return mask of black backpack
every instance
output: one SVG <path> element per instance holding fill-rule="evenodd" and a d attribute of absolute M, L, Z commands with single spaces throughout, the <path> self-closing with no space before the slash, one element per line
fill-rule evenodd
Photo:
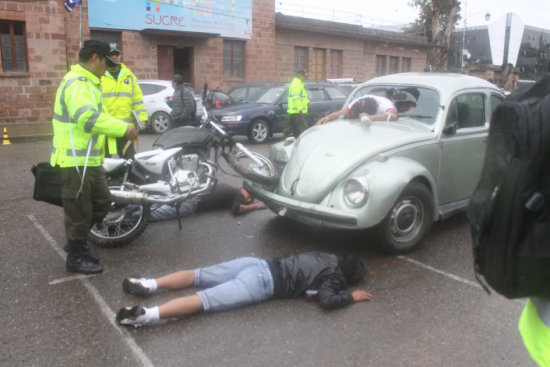
<path fill-rule="evenodd" d="M 473 244 L 474 264 L 477 278 L 487 291 L 487 287 L 482 283 L 479 274 L 496 291 L 508 298 L 550 295 L 550 75 L 532 86 L 510 94 L 507 99 L 496 108 L 492 116 L 483 171 L 468 208 L 468 215 L 471 225 Z"/>

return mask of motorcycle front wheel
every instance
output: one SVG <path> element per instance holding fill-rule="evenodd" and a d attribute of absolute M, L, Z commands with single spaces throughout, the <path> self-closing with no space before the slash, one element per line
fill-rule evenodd
<path fill-rule="evenodd" d="M 143 232 L 147 226 L 150 212 L 149 206 L 137 204 L 122 204 L 113 202 L 109 211 L 102 221 L 102 222 L 94 224 L 90 231 L 88 238 L 90 242 L 101 247 L 119 247 L 128 244 L 139 237 Z M 110 187 L 111 190 L 119 188 L 117 187 Z"/>
<path fill-rule="evenodd" d="M 243 152 L 237 149 L 232 149 L 226 156 L 227 161 L 232 168 L 244 177 L 256 183 L 268 186 L 277 184 L 279 179 L 278 173 L 276 168 L 269 158 L 255 152 L 250 152 L 254 157 L 260 161 L 263 165 L 258 165 L 258 163 L 252 159 Z"/>

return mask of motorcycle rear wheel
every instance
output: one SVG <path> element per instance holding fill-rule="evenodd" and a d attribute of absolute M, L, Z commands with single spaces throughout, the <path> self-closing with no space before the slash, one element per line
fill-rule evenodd
<path fill-rule="evenodd" d="M 149 217 L 150 209 L 148 205 L 130 204 L 122 204 L 113 202 L 109 211 L 101 223 L 97 223 L 92 227 L 88 236 L 89 241 L 97 246 L 106 248 L 113 247 L 119 247 L 128 244 L 138 238 L 143 232 L 147 226 Z M 110 189 L 118 189 L 118 187 L 111 187 Z"/>
<path fill-rule="evenodd" d="M 277 169 L 271 161 L 270 159 L 256 152 L 251 152 L 252 155 L 263 163 L 263 166 L 260 166 L 243 152 L 237 149 L 234 149 L 226 155 L 227 161 L 232 168 L 245 178 L 257 183 L 268 186 L 277 184 L 279 179 Z"/>

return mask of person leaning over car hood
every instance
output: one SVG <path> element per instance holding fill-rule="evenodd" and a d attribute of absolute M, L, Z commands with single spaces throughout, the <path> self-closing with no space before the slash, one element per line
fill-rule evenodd
<path fill-rule="evenodd" d="M 316 125 L 320 125 L 335 120 L 342 118 L 359 118 L 361 119 L 365 117 L 373 121 L 392 121 L 397 119 L 398 115 L 397 109 L 393 102 L 387 98 L 374 95 L 366 95 L 354 100 L 341 110 L 332 113 L 316 122 Z"/>

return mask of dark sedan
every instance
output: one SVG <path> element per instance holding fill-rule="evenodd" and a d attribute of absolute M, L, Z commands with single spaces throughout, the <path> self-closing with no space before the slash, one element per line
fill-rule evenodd
<path fill-rule="evenodd" d="M 282 132 L 288 119 L 287 107 L 288 91 L 289 84 L 280 84 L 267 89 L 255 103 L 240 104 L 215 110 L 214 114 L 227 132 L 232 135 L 246 135 L 251 142 L 263 143 L 275 133 Z M 346 91 L 333 83 L 319 82 L 306 82 L 305 85 L 310 103 L 306 117 L 307 122 L 311 126 L 319 119 L 329 113 L 341 108 L 347 96 Z"/>

